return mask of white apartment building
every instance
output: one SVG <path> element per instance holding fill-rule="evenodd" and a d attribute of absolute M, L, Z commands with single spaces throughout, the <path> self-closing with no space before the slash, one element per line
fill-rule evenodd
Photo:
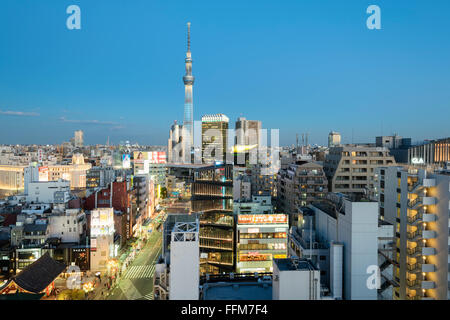
<path fill-rule="evenodd" d="M 62 243 L 66 243 L 70 242 L 75 243 L 80 243 L 80 237 L 84 234 L 85 230 L 86 220 L 86 214 L 79 209 L 65 209 L 64 212 L 53 212 L 48 215 L 49 227 L 49 237 L 54 238 L 60 238 Z"/>
<path fill-rule="evenodd" d="M 330 274 L 330 289 L 335 297 L 341 296 L 346 300 L 377 300 L 377 288 L 369 288 L 366 281 L 370 275 L 367 270 L 371 267 L 378 266 L 379 235 L 384 233 L 379 231 L 378 210 L 378 203 L 364 200 L 355 202 L 331 193 L 329 202 L 324 201 L 311 204 L 310 207 L 314 212 L 315 234 L 317 242 L 328 244 L 331 248 L 336 244 L 343 244 L 342 252 L 330 252 Z M 342 264 L 335 258 L 335 254 L 342 255 Z M 342 280 L 342 293 L 337 291 L 338 285 Z M 342 269 L 341 276 L 335 272 Z"/>
<path fill-rule="evenodd" d="M 28 193 L 26 196 L 27 202 L 42 203 L 53 203 L 55 198 L 55 192 L 70 192 L 70 182 L 65 180 L 59 180 L 55 181 L 39 182 L 32 182 L 28 183 Z"/>
<path fill-rule="evenodd" d="M 395 225 L 395 251 L 394 279 L 400 286 L 394 289 L 394 299 L 403 300 L 446 300 L 450 298 L 449 288 L 450 274 L 450 251 L 449 247 L 450 241 L 449 233 L 450 225 L 449 209 L 450 201 L 450 172 L 423 167 L 408 166 L 384 167 L 376 169 L 377 179 L 376 196 L 379 202 L 381 218 Z"/>

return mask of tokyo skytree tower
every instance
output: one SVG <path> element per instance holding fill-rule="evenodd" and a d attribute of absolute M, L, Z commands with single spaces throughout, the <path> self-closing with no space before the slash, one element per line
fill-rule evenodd
<path fill-rule="evenodd" d="M 193 88 L 194 78 L 192 75 L 192 61 L 190 47 L 190 21 L 187 24 L 188 31 L 187 38 L 187 49 L 185 63 L 186 75 L 182 78 L 185 86 L 185 94 L 184 115 L 183 126 L 186 133 L 189 133 L 190 136 L 191 146 L 193 142 Z"/>

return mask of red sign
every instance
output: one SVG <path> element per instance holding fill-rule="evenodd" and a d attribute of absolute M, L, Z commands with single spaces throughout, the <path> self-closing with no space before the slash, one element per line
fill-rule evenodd
<path fill-rule="evenodd" d="M 286 224 L 287 222 L 287 215 L 283 214 L 259 214 L 257 215 L 238 215 L 238 224 Z"/>
<path fill-rule="evenodd" d="M 151 163 L 162 164 L 166 163 L 166 153 L 164 152 L 149 152 L 148 156 L 150 164 Z"/>

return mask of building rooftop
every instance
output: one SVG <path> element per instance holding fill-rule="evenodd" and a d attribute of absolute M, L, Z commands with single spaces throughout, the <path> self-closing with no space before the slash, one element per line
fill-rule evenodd
<path fill-rule="evenodd" d="M 310 209 L 312 208 L 306 207 L 302 206 L 304 207 L 300 207 L 299 210 L 304 216 L 314 216 L 314 210 Z"/>
<path fill-rule="evenodd" d="M 36 232 L 40 231 L 41 232 L 45 232 L 47 229 L 47 224 L 25 224 L 24 227 L 24 232 Z"/>
<path fill-rule="evenodd" d="M 274 265 L 275 263 L 280 271 L 284 271 L 313 270 L 318 270 L 312 263 L 310 260 L 302 258 L 303 259 L 297 258 L 288 258 L 284 259 L 274 259 Z"/>
<path fill-rule="evenodd" d="M 322 201 L 316 201 L 311 203 L 312 206 L 324 212 L 330 216 L 335 219 L 337 219 L 336 210 L 334 206 L 329 203 Z"/>
<path fill-rule="evenodd" d="M 28 266 L 21 272 L 16 276 L 10 280 L 15 282 L 19 287 L 29 292 L 34 293 L 39 293 L 43 291 L 49 284 L 53 282 L 58 275 L 65 270 L 66 266 L 63 264 L 58 262 L 51 258 L 48 252 L 47 252 L 37 260 Z"/>
<path fill-rule="evenodd" d="M 387 225 L 392 225 L 392 224 L 384 220 L 379 219 L 378 222 L 378 226 Z"/>
<path fill-rule="evenodd" d="M 272 300 L 272 280 L 262 280 L 259 282 L 230 282 L 208 283 L 204 284 L 202 290 L 202 299 L 205 300 Z"/>

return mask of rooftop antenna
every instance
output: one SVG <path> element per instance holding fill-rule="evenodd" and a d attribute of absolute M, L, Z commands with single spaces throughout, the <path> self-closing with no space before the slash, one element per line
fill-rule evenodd
<path fill-rule="evenodd" d="M 190 27 L 191 23 L 189 21 L 187 24 L 188 29 L 187 40 L 187 51 L 190 52 Z"/>

